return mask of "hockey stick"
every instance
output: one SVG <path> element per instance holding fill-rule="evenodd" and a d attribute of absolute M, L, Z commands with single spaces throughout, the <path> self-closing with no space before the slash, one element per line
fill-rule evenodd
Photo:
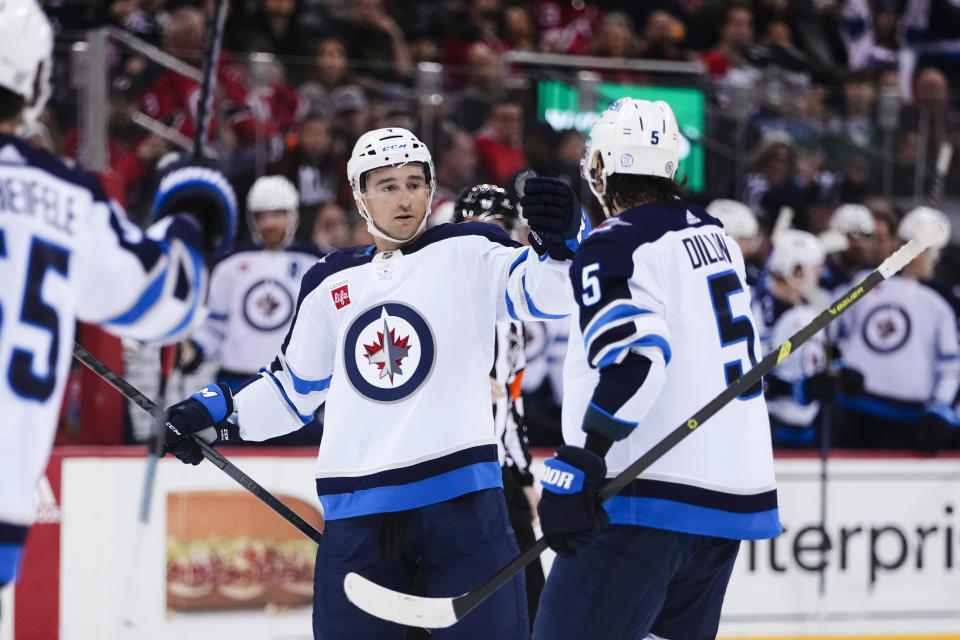
<path fill-rule="evenodd" d="M 735 398 L 758 382 L 796 348 L 803 344 L 878 284 L 896 273 L 947 233 L 937 222 L 922 229 L 919 235 L 895 252 L 858 284 L 853 287 L 841 298 L 767 356 L 654 446 L 650 450 L 608 482 L 598 495 L 604 502 L 627 486 L 636 476 L 659 459 Z M 347 598 L 361 609 L 377 617 L 405 625 L 432 628 L 448 627 L 456 623 L 539 556 L 548 546 L 541 537 L 529 548 L 475 589 L 461 596 L 433 598 L 408 595 L 378 585 L 356 573 L 348 573 L 343 582 Z"/>
<path fill-rule="evenodd" d="M 934 207 L 938 206 L 942 196 L 946 175 L 949 169 L 953 153 L 953 147 L 949 142 L 945 141 L 940 144 L 935 165 L 935 170 L 934 175 L 926 201 L 929 206 Z"/>
<path fill-rule="evenodd" d="M 203 158 L 203 146 L 208 118 L 212 116 L 212 95 L 216 80 L 216 73 L 219 63 L 226 16 L 227 5 L 226 0 L 214 0 L 213 19 L 209 26 L 207 37 L 209 44 L 204 62 L 203 74 L 200 89 L 193 143 L 193 159 Z"/>
<path fill-rule="evenodd" d="M 203 456 L 259 499 L 267 506 L 319 545 L 322 534 L 271 493 L 256 482 L 199 437 L 193 436 L 202 451 Z M 77 343 L 74 343 L 73 356 L 131 401 L 152 415 L 162 415 L 163 409 L 157 405 L 127 381 Z"/>

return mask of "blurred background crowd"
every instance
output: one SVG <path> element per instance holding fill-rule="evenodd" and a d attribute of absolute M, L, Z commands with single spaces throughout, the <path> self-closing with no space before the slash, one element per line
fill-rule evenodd
<path fill-rule="evenodd" d="M 601 212 L 578 173 L 586 132 L 605 106 L 622 95 L 670 101 L 689 147 L 680 168 L 693 202 L 705 205 L 722 197 L 745 204 L 758 224 L 752 232 L 761 272 L 775 219 L 788 207 L 797 229 L 847 235 L 843 251 L 832 257 L 849 274 L 874 266 L 896 246 L 899 220 L 917 205 L 930 204 L 952 218 L 960 211 L 960 155 L 944 153 L 960 142 L 960 6 L 950 0 L 448 0 L 232 0 L 229 7 L 208 146 L 225 167 L 242 204 L 253 181 L 263 175 L 285 175 L 299 192 L 298 239 L 325 251 L 372 242 L 354 204 L 344 168 L 354 142 L 365 130 L 392 125 L 412 129 L 432 150 L 438 180 L 431 225 L 451 220 L 451 205 L 463 190 L 483 181 L 511 189 L 514 176 L 524 168 L 569 180 L 597 221 Z M 99 171 L 112 196 L 123 202 L 135 221 L 148 220 L 157 162 L 192 137 L 205 32 L 214 3 L 181 0 L 56 0 L 44 4 L 57 30 L 55 94 L 32 138 L 60 155 Z M 526 408 L 535 444 L 556 444 L 565 329 L 555 323 L 527 327 Z M 955 313 L 960 254 L 948 244 L 937 268 L 938 287 Z M 837 210 L 847 204 L 863 204 L 876 224 L 858 226 L 835 220 Z"/>

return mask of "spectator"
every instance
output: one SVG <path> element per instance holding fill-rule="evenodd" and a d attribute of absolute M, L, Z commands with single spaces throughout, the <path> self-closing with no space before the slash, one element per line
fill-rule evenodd
<path fill-rule="evenodd" d="M 502 41 L 506 49 L 520 51 L 536 51 L 536 35 L 530 15 L 524 7 L 519 5 L 514 5 L 507 8 L 503 14 L 503 30 Z"/>
<path fill-rule="evenodd" d="M 457 96 L 454 118 L 458 125 L 471 133 L 480 127 L 494 99 L 502 94 L 504 81 L 502 66 L 497 52 L 484 42 L 477 42 L 470 45 L 467 61 L 468 67 L 462 71 L 465 83 Z"/>
<path fill-rule="evenodd" d="M 522 147 L 523 133 L 523 111 L 520 104 L 510 99 L 503 99 L 494 103 L 489 112 L 483 127 L 475 137 L 476 148 L 481 164 L 481 168 L 487 182 L 500 185 L 507 184 L 510 177 L 528 164 Z"/>
<path fill-rule="evenodd" d="M 708 73 L 715 78 L 721 78 L 727 75 L 730 69 L 738 67 L 745 63 L 744 53 L 745 49 L 753 40 L 753 14 L 747 6 L 733 4 L 727 8 L 720 30 L 720 39 L 716 46 L 703 55 L 703 60 L 707 67 Z"/>
<path fill-rule="evenodd" d="M 369 103 L 364 92 L 358 85 L 347 85 L 336 88 L 330 95 L 330 101 L 332 121 L 332 129 L 335 136 L 339 138 L 339 143 L 344 152 L 352 146 L 362 133 L 369 129 L 371 116 Z"/>
<path fill-rule="evenodd" d="M 313 219 L 318 208 L 323 204 L 333 202 L 347 203 L 352 202 L 352 196 L 346 180 L 344 164 L 335 154 L 327 120 L 317 115 L 311 115 L 306 118 L 300 126 L 295 145 L 287 149 L 281 160 L 272 167 L 272 171 L 285 176 L 294 184 L 300 195 L 300 213 L 304 221 L 304 228 L 312 228 Z"/>
<path fill-rule="evenodd" d="M 247 88 L 241 83 L 236 73 L 221 64 L 218 68 L 217 80 L 218 90 L 214 97 L 207 133 L 207 141 L 218 140 L 217 127 L 224 126 L 243 144 L 254 144 L 261 134 L 270 137 L 276 132 L 272 123 L 266 123 L 266 132 L 261 132 L 250 108 Z M 177 130 L 188 137 L 192 137 L 195 129 L 196 106 L 199 101 L 199 84 L 193 80 L 169 70 L 159 77 L 141 98 L 140 103 L 145 114 Z M 199 10 L 185 6 L 172 14 L 164 33 L 164 51 L 192 65 L 201 67 L 203 58 L 204 16 Z M 224 122 L 220 122 L 215 116 L 219 113 L 228 114 Z"/>
<path fill-rule="evenodd" d="M 347 49 L 343 40 L 336 36 L 326 35 L 319 39 L 314 50 L 313 64 L 309 78 L 298 87 L 298 92 L 306 104 L 309 113 L 328 115 L 330 111 L 329 98 L 331 91 L 347 83 L 349 76 L 349 66 L 347 58 Z"/>
<path fill-rule="evenodd" d="M 875 116 L 875 110 L 877 93 L 872 72 L 865 70 L 851 72 L 845 79 L 843 85 L 843 112 L 830 125 L 830 134 L 827 140 L 832 167 L 842 167 L 855 151 L 868 152 L 878 143 L 879 131 Z"/>
<path fill-rule="evenodd" d="M 637 51 L 637 57 L 649 59 L 683 61 L 690 59 L 690 53 L 683 47 L 683 26 L 676 18 L 666 11 L 660 10 L 654 10 L 648 14 L 640 38 L 641 43 Z"/>
<path fill-rule="evenodd" d="M 531 4 L 531 13 L 534 17 L 534 21 L 540 32 L 539 48 L 542 52 L 580 55 L 587 54 L 599 29 L 602 16 L 600 9 L 593 3 L 581 2 L 561 3 L 555 0 L 535 0 Z"/>
<path fill-rule="evenodd" d="M 225 45 L 229 50 L 247 52 L 251 51 L 272 53 L 284 57 L 298 57 L 308 55 L 311 36 L 300 17 L 303 13 L 296 0 L 257 0 L 254 11 L 246 12 L 239 10 L 231 14 L 224 33 Z M 290 72 L 295 71 L 295 67 L 291 66 Z"/>
<path fill-rule="evenodd" d="M 312 241 L 322 252 L 327 253 L 351 246 L 351 234 L 346 212 L 336 202 L 329 202 L 320 206 L 316 215 L 311 236 Z"/>
<path fill-rule="evenodd" d="M 435 147 L 434 156 L 436 179 L 436 191 L 433 202 L 434 212 L 445 203 L 455 201 L 463 190 L 475 182 L 478 159 L 474 142 L 466 132 L 452 125 L 448 125 L 442 128 Z M 435 220 L 432 214 L 428 225 L 432 226 L 444 222 L 450 222 L 449 218 Z"/>
<path fill-rule="evenodd" d="M 346 19 L 334 25 L 335 32 L 342 36 L 348 47 L 348 56 L 355 66 L 355 82 L 372 89 L 379 82 L 398 83 L 409 77 L 413 70 L 409 47 L 405 35 L 397 23 L 384 9 L 382 0 L 351 0 Z"/>
<path fill-rule="evenodd" d="M 474 45 L 479 44 L 485 45 L 487 50 L 496 55 L 506 49 L 499 36 L 498 25 L 501 9 L 500 0 L 469 0 L 466 12 L 454 20 L 453 27 L 444 41 L 442 59 L 452 89 L 462 89 L 468 81 L 464 71 L 470 61 Z"/>

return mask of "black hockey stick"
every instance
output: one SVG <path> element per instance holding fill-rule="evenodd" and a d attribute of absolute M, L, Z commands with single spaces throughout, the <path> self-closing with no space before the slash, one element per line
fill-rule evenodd
<path fill-rule="evenodd" d="M 200 447 L 205 458 L 219 468 L 270 508 L 313 541 L 319 544 L 322 534 L 271 493 L 247 475 L 199 437 L 193 436 Z M 127 381 L 77 343 L 74 343 L 73 356 L 135 404 L 154 416 L 162 415 L 163 409 L 157 405 Z"/>
<path fill-rule="evenodd" d="M 213 16 L 207 31 L 208 47 L 204 62 L 203 74 L 200 89 L 193 143 L 193 158 L 198 159 L 203 158 L 203 145 L 205 137 L 207 121 L 212 117 L 212 98 L 222 45 L 227 6 L 226 0 L 214 0 Z"/>
<path fill-rule="evenodd" d="M 650 450 L 608 482 L 599 493 L 600 501 L 605 501 L 627 486 L 635 477 L 663 456 L 736 397 L 757 383 L 796 348 L 804 343 L 882 281 L 896 273 L 947 233 L 937 222 L 929 225 L 915 238 L 895 252 L 858 284 L 762 360 L 654 446 Z M 460 596 L 433 598 L 408 595 L 378 585 L 356 573 L 348 573 L 343 582 L 348 599 L 361 609 L 377 617 L 405 625 L 432 628 L 448 627 L 456 623 L 539 556 L 548 546 L 541 537 L 528 549 L 473 590 Z"/>

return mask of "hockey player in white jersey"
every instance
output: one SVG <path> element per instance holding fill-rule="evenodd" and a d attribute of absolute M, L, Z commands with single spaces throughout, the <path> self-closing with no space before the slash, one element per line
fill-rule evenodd
<path fill-rule="evenodd" d="M 927 250 L 904 268 L 900 275 L 888 278 L 867 297 L 838 320 L 834 329 L 845 362 L 863 372 L 865 395 L 853 398 L 838 396 L 839 412 L 833 428 L 833 445 L 840 447 L 891 449 L 915 449 L 934 453 L 955 438 L 959 422 L 953 404 L 960 386 L 960 352 L 956 319 L 951 308 L 942 296 L 924 283 L 931 277 L 945 243 Z M 944 214 L 928 209 L 913 210 L 899 224 L 897 234 L 902 242 L 910 241 L 926 225 L 933 221 L 949 226 Z"/>
<path fill-rule="evenodd" d="M 489 374 L 493 360 L 493 341 L 496 322 L 561 316 L 569 311 L 568 258 L 580 227 L 580 208 L 551 206 L 550 197 L 557 181 L 536 178 L 527 184 L 536 213 L 527 214 L 534 247 L 524 248 L 493 224 L 469 223 L 424 228 L 435 186 L 431 153 L 411 132 L 398 128 L 372 130 L 359 138 L 347 166 L 358 207 L 377 244 L 330 253 L 304 276 L 292 326 L 274 362 L 233 396 L 225 385 L 212 385 L 171 408 L 168 418 L 180 433 L 167 432 L 168 449 L 185 462 L 199 462 L 201 455 L 187 433 L 208 433 L 215 442 L 264 439 L 298 429 L 326 401 L 324 431 L 316 468 L 316 487 L 326 523 L 317 558 L 314 603 L 315 638 L 403 638 L 403 628 L 364 613 L 346 600 L 342 581 L 350 570 L 395 589 L 408 589 L 420 565 L 428 596 L 460 595 L 518 553 L 506 512 L 490 402 Z M 529 632 L 522 575 L 480 606 L 484 611 L 447 630 L 434 632 L 436 638 L 524 638 Z"/>
<path fill-rule="evenodd" d="M 0 367 L 3 371 L 0 394 L 4 415 L 0 440 L 0 587 L 15 580 L 33 510 L 34 488 L 48 461 L 72 351 L 76 319 L 97 324 L 116 334 L 144 340 L 172 341 L 190 328 L 205 293 L 206 269 L 203 254 L 227 248 L 235 227 L 235 204 L 232 190 L 221 174 L 203 167 L 178 168 L 166 174 L 153 205 L 162 218 L 145 233 L 127 221 L 121 207 L 109 200 L 94 175 L 69 167 L 52 154 L 35 148 L 18 135 L 18 131 L 41 111 L 48 93 L 53 39 L 50 25 L 35 0 L 9 0 L 0 9 L 0 212 Z"/>
<path fill-rule="evenodd" d="M 566 444 L 546 463 L 539 513 L 545 539 L 558 552 L 541 599 L 533 636 L 539 640 L 644 638 L 648 634 L 673 640 L 704 640 L 715 638 L 723 598 L 741 540 L 771 538 L 780 533 L 768 417 L 759 382 L 718 412 L 702 431 L 683 441 L 620 493 L 601 505 L 596 497 L 607 476 L 616 475 L 757 362 L 760 354 L 740 248 L 704 209 L 679 200 L 680 186 L 673 180 L 682 143 L 674 115 L 667 103 L 624 98 L 613 103 L 592 128 L 583 163 L 583 174 L 610 217 L 583 242 L 569 271 L 580 318 L 572 330 L 565 367 L 563 425 Z"/>
<path fill-rule="evenodd" d="M 786 229 L 776 236 L 767 266 L 766 280 L 753 299 L 753 316 L 757 319 L 764 356 L 811 322 L 821 310 L 825 295 L 817 288 L 826 255 L 816 236 L 802 230 Z M 848 397 L 862 394 L 863 375 L 850 367 L 837 367 L 835 381 L 827 371 L 827 353 L 825 335 L 821 331 L 800 347 L 799 352 L 783 362 L 765 377 L 765 391 L 774 445 L 780 447 L 812 447 L 818 444 L 818 419 L 822 401 L 829 399 L 835 385 Z"/>
<path fill-rule="evenodd" d="M 744 258 L 747 277 L 747 284 L 752 287 L 756 285 L 762 272 L 769 249 L 769 240 L 765 231 L 762 231 L 756 217 L 749 207 L 739 201 L 727 199 L 715 199 L 707 205 L 706 210 L 709 214 L 721 222 L 727 235 L 736 241 Z"/>
<path fill-rule="evenodd" d="M 288 330 L 295 311 L 295 302 L 302 276 L 322 256 L 314 246 L 293 241 L 298 223 L 299 198 L 295 187 L 284 176 L 264 176 L 255 181 L 247 195 L 247 220 L 253 241 L 239 247 L 215 266 L 211 274 L 206 319 L 193 334 L 186 351 L 193 347 L 192 357 L 186 358 L 181 368 L 189 374 L 203 361 L 219 362 L 218 380 L 234 387 L 253 375 L 275 356 Z"/>

